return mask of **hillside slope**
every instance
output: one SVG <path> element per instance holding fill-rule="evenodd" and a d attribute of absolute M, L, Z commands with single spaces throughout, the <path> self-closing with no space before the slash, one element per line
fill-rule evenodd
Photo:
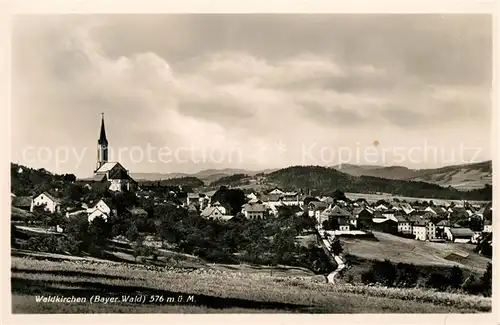
<path fill-rule="evenodd" d="M 384 178 L 389 179 L 406 180 L 421 181 L 440 185 L 444 187 L 451 186 L 460 190 L 469 190 L 482 188 L 487 184 L 492 185 L 492 161 L 484 161 L 486 162 L 449 166 L 432 169 L 411 169 L 401 166 L 391 166 L 387 167 L 379 166 L 369 166 L 345 164 L 334 166 L 335 169 L 352 176 L 367 176 Z"/>
<path fill-rule="evenodd" d="M 339 189 L 345 192 L 370 193 L 390 193 L 403 196 L 433 198 L 477 200 L 491 200 L 491 188 L 473 190 L 465 192 L 461 192 L 456 189 L 444 187 L 434 184 L 418 181 L 408 180 L 390 179 L 368 176 L 352 176 L 332 168 L 316 166 L 293 166 L 276 171 L 266 175 L 268 182 L 288 190 L 312 189 L 327 193 L 331 193 L 336 190 Z"/>

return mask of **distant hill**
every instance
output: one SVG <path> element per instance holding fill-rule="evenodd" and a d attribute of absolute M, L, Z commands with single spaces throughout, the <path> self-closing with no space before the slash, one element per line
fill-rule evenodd
<path fill-rule="evenodd" d="M 411 169 L 401 166 L 390 166 L 388 167 L 345 164 L 334 166 L 335 169 L 352 176 L 369 176 L 390 179 L 404 180 L 421 181 L 440 185 L 444 187 L 451 186 L 459 190 L 469 190 L 482 188 L 487 184 L 492 185 L 492 161 L 484 161 L 486 162 L 449 166 L 432 169 Z"/>
<path fill-rule="evenodd" d="M 267 175 L 267 182 L 274 184 L 287 190 L 298 190 L 303 189 L 318 190 L 324 193 L 330 193 L 338 189 L 346 192 L 369 193 L 376 193 L 380 192 L 398 195 L 415 197 L 436 198 L 456 199 L 479 200 L 491 200 L 492 192 L 491 187 L 461 192 L 454 188 L 450 187 L 443 187 L 439 185 L 419 181 L 407 180 L 389 179 L 370 176 L 354 176 L 341 172 L 337 169 L 317 166 L 293 166 L 276 171 Z"/>
<path fill-rule="evenodd" d="M 210 186 L 216 187 L 221 186 L 233 186 L 248 185 L 250 182 L 250 178 L 251 177 L 246 174 L 233 174 L 235 175 L 225 176 L 210 183 Z"/>
<path fill-rule="evenodd" d="M 190 173 L 168 173 L 164 174 L 160 173 L 132 173 L 130 174 L 134 179 L 139 180 L 157 180 L 177 178 L 183 177 L 190 176 L 198 178 L 206 183 L 211 183 L 221 178 L 234 175 L 243 174 L 250 176 L 254 176 L 260 173 L 269 173 L 278 169 L 268 169 L 257 171 L 252 171 L 241 169 L 235 169 L 227 168 L 225 169 L 209 169 L 200 171 L 196 173 L 188 174 Z"/>

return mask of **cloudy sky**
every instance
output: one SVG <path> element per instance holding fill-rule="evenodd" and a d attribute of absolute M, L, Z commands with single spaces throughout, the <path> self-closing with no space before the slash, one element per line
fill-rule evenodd
<path fill-rule="evenodd" d="M 236 168 L 259 169 L 298 165 L 335 165 L 339 163 L 394 165 L 423 168 L 491 159 L 491 20 L 489 16 L 431 15 L 140 15 L 18 16 L 14 21 L 12 39 L 12 161 L 87 177 L 94 170 L 101 115 L 104 112 L 112 160 L 118 160 L 133 172 L 193 172 L 208 168 Z"/>

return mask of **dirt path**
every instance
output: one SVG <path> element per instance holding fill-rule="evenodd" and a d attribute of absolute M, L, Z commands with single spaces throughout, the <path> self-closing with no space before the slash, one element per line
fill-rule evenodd
<path fill-rule="evenodd" d="M 319 240 L 323 249 L 332 263 L 337 265 L 336 269 L 329 274 L 328 274 L 326 278 L 329 283 L 335 284 L 335 278 L 346 266 L 344 261 L 340 255 L 335 255 L 331 249 L 332 245 L 332 241 L 336 238 L 332 234 L 333 238 L 329 239 L 326 232 L 316 227 L 318 237 L 319 235 Z"/>

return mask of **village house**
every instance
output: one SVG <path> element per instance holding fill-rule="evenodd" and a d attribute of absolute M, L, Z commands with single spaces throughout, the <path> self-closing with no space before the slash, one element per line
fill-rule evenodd
<path fill-rule="evenodd" d="M 434 223 L 429 220 L 426 221 L 427 234 L 427 238 L 428 240 L 432 240 L 436 239 L 436 226 Z"/>
<path fill-rule="evenodd" d="M 36 207 L 40 206 L 44 206 L 44 210 L 49 212 L 52 213 L 59 212 L 60 210 L 60 201 L 59 199 L 54 197 L 48 193 L 44 192 L 34 198 L 31 206 L 30 211 L 33 212 L 35 208 Z"/>
<path fill-rule="evenodd" d="M 350 226 L 356 226 L 357 222 L 356 218 L 349 212 L 346 210 L 337 205 L 336 205 L 329 211 L 328 216 L 329 219 L 334 218 L 336 218 L 339 225 L 339 230 L 349 230 Z M 341 229 L 341 228 L 345 228 L 346 229 Z"/>
<path fill-rule="evenodd" d="M 471 229 L 467 228 L 450 228 L 446 230 L 446 234 L 449 240 L 456 243 L 469 243 L 472 239 L 474 235 L 474 233 Z"/>
<path fill-rule="evenodd" d="M 353 209 L 353 215 L 356 221 L 356 226 L 359 227 L 366 227 L 372 223 L 373 214 L 373 210 L 367 207 L 362 207 L 358 208 Z"/>
<path fill-rule="evenodd" d="M 451 227 L 451 222 L 448 220 L 440 220 L 436 225 L 436 238 L 447 238 L 446 234 L 449 230 Z"/>
<path fill-rule="evenodd" d="M 427 231 L 426 222 L 423 220 L 416 220 L 412 225 L 412 230 L 416 240 L 425 241 L 427 240 Z"/>
<path fill-rule="evenodd" d="M 320 201 L 313 201 L 309 203 L 307 207 L 309 217 L 313 217 L 317 219 L 318 223 L 319 221 L 320 215 L 322 211 L 326 210 L 328 208 L 328 204 L 324 202 Z"/>
<path fill-rule="evenodd" d="M 413 232 L 412 225 L 408 219 L 404 216 L 400 214 L 396 214 L 395 217 L 396 221 L 397 219 L 398 227 L 398 232 L 404 234 L 412 234 Z"/>
<path fill-rule="evenodd" d="M 483 231 L 483 232 L 488 233 L 492 233 L 493 231 L 493 226 L 491 221 L 489 220 L 484 220 Z"/>
<path fill-rule="evenodd" d="M 200 215 L 205 218 L 210 219 L 220 219 L 221 216 L 225 216 L 226 214 L 226 208 L 222 206 L 219 202 L 215 202 L 215 203 L 208 206 L 203 209 Z"/>
<path fill-rule="evenodd" d="M 208 219 L 215 220 L 222 220 L 227 221 L 225 220 L 230 220 L 233 216 L 226 215 L 226 209 L 219 204 L 215 204 L 205 208 L 201 213 L 201 217 Z"/>
<path fill-rule="evenodd" d="M 248 203 L 244 205 L 243 204 L 242 211 L 243 215 L 248 219 L 264 219 L 267 209 L 263 204 L 258 203 L 254 203 L 252 204 Z"/>

